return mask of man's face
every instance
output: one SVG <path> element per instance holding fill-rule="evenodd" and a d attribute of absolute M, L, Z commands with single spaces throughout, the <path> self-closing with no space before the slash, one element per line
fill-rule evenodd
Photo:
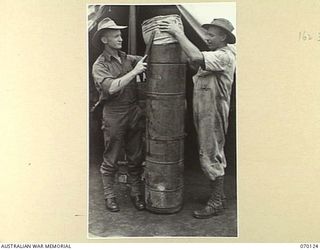
<path fill-rule="evenodd" d="M 122 42 L 123 40 L 121 36 L 121 31 L 119 30 L 115 30 L 109 29 L 111 30 L 106 30 L 103 35 L 102 34 L 101 40 L 103 43 L 108 45 L 111 49 L 115 49 L 118 50 L 122 48 Z"/>
<path fill-rule="evenodd" d="M 210 26 L 207 30 L 206 35 L 206 41 L 210 50 L 215 50 L 225 45 L 225 41 L 227 37 L 225 33 L 219 28 L 214 26 Z"/>

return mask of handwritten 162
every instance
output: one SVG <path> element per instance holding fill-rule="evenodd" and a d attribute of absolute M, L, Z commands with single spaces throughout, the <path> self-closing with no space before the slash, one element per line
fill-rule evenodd
<path fill-rule="evenodd" d="M 312 34 L 308 32 L 304 31 L 300 31 L 299 34 L 299 40 L 304 41 L 315 40 L 320 41 L 320 32 L 319 32 L 316 34 Z"/>

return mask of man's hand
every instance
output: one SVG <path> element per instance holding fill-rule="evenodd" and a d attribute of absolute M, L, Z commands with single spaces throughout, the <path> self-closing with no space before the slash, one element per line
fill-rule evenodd
<path fill-rule="evenodd" d="M 143 73 L 145 71 L 147 67 L 147 63 L 143 61 L 146 59 L 147 55 L 146 55 L 138 62 L 133 70 L 133 71 L 135 74 L 136 75 Z"/>
<path fill-rule="evenodd" d="M 111 85 L 108 91 L 111 94 L 115 93 L 119 91 L 130 83 L 136 76 L 136 75 L 140 74 L 146 70 L 147 63 L 142 62 L 146 59 L 147 55 L 145 55 L 136 65 L 133 70 L 132 70 L 123 76 L 112 81 Z"/>
<path fill-rule="evenodd" d="M 179 34 L 183 34 L 183 32 L 176 23 L 170 23 L 167 21 L 159 21 L 157 22 L 159 30 L 162 32 L 166 32 L 174 36 L 178 35 Z"/>

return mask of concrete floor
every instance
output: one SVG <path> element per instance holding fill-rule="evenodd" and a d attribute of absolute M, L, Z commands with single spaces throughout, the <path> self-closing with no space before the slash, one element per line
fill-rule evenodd
<path fill-rule="evenodd" d="M 120 206 L 120 212 L 112 213 L 106 210 L 103 195 L 102 184 L 99 169 L 99 164 L 95 163 L 90 165 L 89 178 L 89 234 L 90 238 L 101 237 L 128 237 L 171 236 L 226 237 L 237 237 L 237 209 L 235 180 L 235 176 L 226 176 L 225 187 L 225 191 L 228 201 L 228 207 L 222 215 L 206 219 L 199 220 L 192 217 L 192 211 L 199 208 L 206 203 L 209 195 L 209 183 L 204 176 L 200 169 L 186 169 L 185 176 L 184 206 L 179 213 L 166 215 L 150 213 L 149 211 L 138 211 L 134 208 L 129 196 L 129 190 L 126 184 L 120 183 L 117 184 L 118 201 Z"/>

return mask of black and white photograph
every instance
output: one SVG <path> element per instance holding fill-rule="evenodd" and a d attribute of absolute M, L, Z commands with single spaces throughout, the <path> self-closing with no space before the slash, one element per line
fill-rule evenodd
<path fill-rule="evenodd" d="M 3 29 L 0 45 L 1 121 L 0 242 L 0 249 L 53 249 L 122 248 L 153 249 L 176 248 L 210 250 L 242 248 L 251 249 L 284 249 L 319 249 L 320 202 L 316 195 L 319 188 L 320 136 L 320 91 L 319 86 L 320 51 L 319 0 L 297 1 L 280 0 L 266 1 L 240 0 L 180 1 L 150 1 L 84 0 L 80 1 L 44 0 L 3 0 L 0 25 Z"/>
<path fill-rule="evenodd" d="M 233 1 L 208 3 L 128 5 L 109 5 L 95 4 L 87 5 L 88 103 L 89 134 L 88 189 L 88 239 L 95 239 L 120 237 L 239 237 L 239 219 L 237 187 L 237 149 L 236 46 L 237 41 L 236 28 L 236 5 Z"/>

